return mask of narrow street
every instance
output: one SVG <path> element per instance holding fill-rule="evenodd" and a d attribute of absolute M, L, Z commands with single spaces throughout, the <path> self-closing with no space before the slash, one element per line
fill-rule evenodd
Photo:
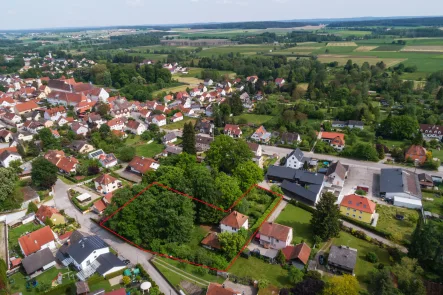
<path fill-rule="evenodd" d="M 178 294 L 148 260 L 154 256 L 151 254 L 141 250 L 123 241 L 98 225 L 89 218 L 97 218 L 97 215 L 93 213 L 81 214 L 70 201 L 66 192 L 71 188 L 76 188 L 76 185 L 68 185 L 58 179 L 54 187 L 54 202 L 58 209 L 64 209 L 69 216 L 74 217 L 81 226 L 80 230 L 88 233 L 98 235 L 124 258 L 130 260 L 132 264 L 140 263 L 145 269 L 160 288 L 160 291 L 167 295 L 178 295 Z"/>

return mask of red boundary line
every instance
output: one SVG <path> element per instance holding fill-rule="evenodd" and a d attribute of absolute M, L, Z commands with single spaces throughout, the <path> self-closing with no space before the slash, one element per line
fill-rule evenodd
<path fill-rule="evenodd" d="M 181 192 L 162 184 L 157 182 L 153 182 L 119 208 L 109 216 L 100 222 L 99 225 L 110 232 L 115 235 L 137 248 L 143 251 L 163 257 L 197 266 L 198 266 L 216 271 L 227 272 L 256 235 L 260 229 L 263 224 L 275 210 L 280 203 L 283 199 L 283 195 L 272 191 L 262 187 L 256 184 L 253 185 L 240 197 L 227 209 L 225 210 L 213 204 L 208 203 L 204 201 L 193 197 L 185 193 Z M 132 202 L 146 191 L 150 189 L 153 185 L 161 187 L 195 201 L 202 203 L 217 210 L 227 213 L 231 211 L 253 188 L 257 188 L 273 194 L 281 199 L 276 204 L 269 213 L 264 219 L 257 229 L 243 246 L 241 250 L 237 254 L 231 261 L 227 267 L 223 270 L 211 267 L 186 260 L 145 249 L 117 233 L 104 225 L 104 223 L 114 216 L 117 213 Z"/>

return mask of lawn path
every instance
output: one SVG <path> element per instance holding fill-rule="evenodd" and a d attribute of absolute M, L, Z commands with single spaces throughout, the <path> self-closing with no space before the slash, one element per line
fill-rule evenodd
<path fill-rule="evenodd" d="M 210 284 L 210 282 L 195 276 L 185 271 L 174 266 L 163 260 L 159 259 L 156 256 L 152 261 L 165 268 L 191 281 L 193 281 L 197 283 L 206 287 Z"/>

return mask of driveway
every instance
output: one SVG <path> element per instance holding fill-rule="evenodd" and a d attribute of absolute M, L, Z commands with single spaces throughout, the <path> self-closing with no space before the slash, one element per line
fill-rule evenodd
<path fill-rule="evenodd" d="M 54 200 L 58 209 L 64 209 L 66 213 L 72 217 L 74 217 L 81 226 L 80 230 L 88 233 L 97 235 L 107 243 L 122 256 L 126 259 L 130 260 L 132 264 L 140 263 L 159 287 L 161 292 L 165 294 L 178 295 L 178 294 L 162 276 L 152 265 L 148 260 L 152 258 L 153 255 L 147 252 L 141 250 L 129 244 L 115 236 L 95 223 L 89 218 L 97 218 L 97 215 L 90 213 L 84 215 L 79 212 L 70 201 L 68 198 L 67 191 L 72 187 L 77 187 L 66 184 L 58 179 L 54 187 Z"/>
<path fill-rule="evenodd" d="M 269 222 L 274 222 L 286 206 L 288 204 L 287 201 L 283 200 L 282 200 L 275 209 L 272 213 L 267 220 Z"/>

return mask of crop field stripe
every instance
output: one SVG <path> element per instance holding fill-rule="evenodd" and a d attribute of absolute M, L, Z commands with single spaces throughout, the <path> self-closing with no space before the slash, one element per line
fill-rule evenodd
<path fill-rule="evenodd" d="M 216 271 L 227 272 L 256 235 L 264 223 L 275 210 L 283 199 L 283 195 L 272 191 L 262 187 L 256 184 L 251 185 L 251 187 L 226 210 L 214 205 L 193 197 L 185 193 L 181 192 L 162 184 L 157 182 L 153 182 L 146 187 L 140 192 L 128 201 L 109 216 L 100 222 L 99 225 L 113 234 L 132 245 L 141 250 L 145 252 L 153 254 L 170 259 L 189 264 L 209 269 Z M 250 192 L 253 188 L 257 188 L 270 193 L 280 198 L 276 204 L 266 216 L 263 220 L 260 225 L 229 264 L 226 268 L 222 270 L 179 258 L 156 252 L 146 249 L 138 245 L 114 231 L 103 224 L 107 221 L 117 213 L 124 208 L 149 189 L 155 185 L 164 188 L 180 195 L 202 203 L 217 210 L 227 213 L 230 212 L 233 207 Z"/>

